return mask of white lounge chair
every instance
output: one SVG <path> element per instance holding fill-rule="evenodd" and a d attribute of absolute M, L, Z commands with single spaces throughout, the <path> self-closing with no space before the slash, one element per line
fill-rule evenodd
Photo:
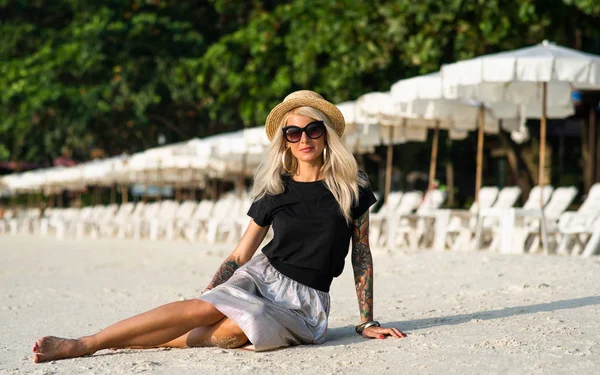
<path fill-rule="evenodd" d="M 399 191 L 389 192 L 387 200 L 382 205 L 377 212 L 370 213 L 369 218 L 369 236 L 370 242 L 374 245 L 380 245 L 385 242 L 388 231 L 388 219 L 396 210 L 401 201 L 403 193 Z"/>
<path fill-rule="evenodd" d="M 446 196 L 445 192 L 438 190 L 431 190 L 425 194 L 424 199 L 421 192 L 409 192 L 405 193 L 400 204 L 399 208 L 402 207 L 405 212 L 399 213 L 397 211 L 389 221 L 389 233 L 387 247 L 393 249 L 399 245 L 401 246 L 405 245 L 413 249 L 422 246 L 429 246 L 429 242 L 433 238 L 432 234 L 435 217 L 435 211 L 444 203 Z M 409 213 L 415 209 L 417 211 L 413 214 Z"/>
<path fill-rule="evenodd" d="M 191 241 L 194 241 L 198 238 L 204 238 L 206 233 L 208 222 L 212 216 L 212 213 L 216 205 L 215 201 L 209 200 L 202 200 L 198 205 L 193 215 L 187 225 L 183 230 L 185 238 Z"/>
<path fill-rule="evenodd" d="M 471 244 L 470 248 L 476 250 L 481 248 L 483 239 L 489 240 L 489 236 L 492 235 L 491 244 L 491 248 L 497 247 L 499 239 L 497 236 L 493 236 L 494 232 L 494 228 L 499 228 L 502 215 L 506 215 L 506 210 L 514 206 L 521 194 L 521 188 L 514 186 L 510 187 L 505 187 L 501 189 L 495 202 L 492 207 L 485 209 L 482 208 L 479 212 L 475 232 L 475 237 Z M 484 238 L 487 234 L 488 238 Z"/>
<path fill-rule="evenodd" d="M 597 229 L 600 213 L 600 183 L 596 183 L 591 188 L 584 202 L 576 212 L 566 212 L 560 217 L 558 225 L 558 230 L 560 234 L 560 242 L 557 251 L 558 254 L 567 254 L 578 255 L 585 249 L 588 242 Z M 586 255 L 591 250 L 587 250 Z"/>
<path fill-rule="evenodd" d="M 581 255 L 584 257 L 589 257 L 596 254 L 600 254 L 600 215 L 592 224 L 592 234 L 589 239 Z"/>
<path fill-rule="evenodd" d="M 569 207 L 577 195 L 578 189 L 572 186 L 570 187 L 559 187 L 553 192 L 549 202 L 544 207 L 544 219 L 546 223 L 546 238 L 548 248 L 555 248 L 559 241 L 558 222 L 561 216 Z M 531 219 L 527 213 L 523 213 L 525 220 L 525 231 L 526 251 L 531 252 L 535 252 L 541 248 L 543 235 L 541 226 L 536 214 L 535 219 Z"/>
<path fill-rule="evenodd" d="M 228 196 L 217 201 L 211 217 L 207 224 L 206 239 L 208 243 L 213 244 L 228 239 L 221 236 L 225 234 L 237 233 L 238 220 L 245 215 L 251 203 L 246 204 L 246 198 L 240 198 L 233 194 L 229 194 Z"/>
<path fill-rule="evenodd" d="M 74 230 L 75 234 L 75 238 L 80 239 L 88 235 L 92 236 L 97 237 L 97 224 L 113 217 L 118 208 L 117 204 L 112 204 L 105 206 L 101 205 L 93 206 L 90 212 L 85 219 L 82 219 L 74 223 L 74 228 L 70 231 Z"/>
<path fill-rule="evenodd" d="M 6 209 L 3 215 L 0 219 L 0 234 L 7 233 L 9 232 L 9 224 L 10 220 L 14 217 L 14 210 L 12 209 Z"/>
<path fill-rule="evenodd" d="M 113 228 L 115 228 L 117 233 L 116 238 L 123 239 L 134 233 L 136 227 L 138 226 L 144 215 L 146 207 L 150 204 L 139 200 L 130 214 L 123 217 L 119 217 L 120 221 L 115 221 L 111 223 Z"/>
<path fill-rule="evenodd" d="M 197 205 L 196 201 L 185 201 L 179 204 L 175 201 L 169 201 L 174 202 L 162 207 L 160 216 L 152 219 L 150 225 L 149 240 L 156 240 L 160 238 L 170 239 L 168 240 L 174 239 L 177 231 L 181 229 L 181 225 L 186 224 L 190 219 Z"/>
<path fill-rule="evenodd" d="M 131 202 L 124 203 L 100 216 L 94 221 L 89 223 L 90 238 L 107 237 L 114 237 L 122 225 L 126 223 L 128 218 L 135 208 L 135 203 Z"/>
<path fill-rule="evenodd" d="M 440 209 L 435 212 L 436 217 L 435 224 L 433 248 L 437 250 L 444 250 L 448 249 L 455 250 L 468 249 L 476 230 L 477 220 L 480 210 L 485 210 L 491 208 L 498 197 L 499 191 L 498 187 L 482 187 L 479 192 L 479 201 L 472 204 L 469 210 L 453 209 Z"/>

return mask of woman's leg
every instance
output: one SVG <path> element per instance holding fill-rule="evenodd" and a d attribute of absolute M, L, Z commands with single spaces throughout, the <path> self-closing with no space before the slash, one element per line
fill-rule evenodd
<path fill-rule="evenodd" d="M 65 358 L 77 357 L 94 353 L 98 350 L 119 347 L 132 347 L 136 346 L 149 347 L 161 345 L 179 337 L 198 327 L 213 325 L 223 319 L 224 315 L 208 302 L 196 299 L 167 304 L 119 322 L 94 335 L 82 337 L 78 339 L 65 339 L 48 336 L 39 339 L 34 346 L 34 362 L 40 362 Z"/>
<path fill-rule="evenodd" d="M 179 348 L 202 347 L 211 347 L 215 346 L 228 349 L 238 348 L 248 342 L 248 338 L 238 325 L 228 318 L 223 318 L 222 320 L 210 326 L 199 327 L 195 328 L 183 335 L 171 341 L 155 346 L 135 346 L 112 348 L 110 349 L 122 349 L 126 348 L 133 349 L 146 349 L 160 347 Z"/>
<path fill-rule="evenodd" d="M 238 348 L 248 342 L 248 338 L 238 325 L 229 318 L 225 318 L 220 321 L 210 326 L 200 327 L 195 328 L 189 332 L 169 342 L 159 345 L 159 347 L 185 348 L 194 347 L 213 347 L 215 346 L 228 349 Z"/>

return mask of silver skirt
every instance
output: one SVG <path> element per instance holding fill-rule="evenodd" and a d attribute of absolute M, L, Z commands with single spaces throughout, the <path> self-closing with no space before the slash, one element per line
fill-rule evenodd
<path fill-rule="evenodd" d="M 311 344 L 319 344 L 325 342 L 330 304 L 329 293 L 317 290 L 299 283 L 282 274 L 273 267 L 264 254 L 260 253 L 243 266 L 238 269 L 228 281 L 203 294 L 200 299 L 210 303 L 239 326 L 244 332 L 256 351 L 264 351 L 292 345 Z"/>

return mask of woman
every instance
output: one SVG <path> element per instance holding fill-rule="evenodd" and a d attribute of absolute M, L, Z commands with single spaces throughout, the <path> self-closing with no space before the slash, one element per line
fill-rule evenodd
<path fill-rule="evenodd" d="M 356 332 L 367 338 L 406 337 L 396 328 L 385 328 L 373 319 L 373 267 L 368 241 L 368 208 L 376 201 L 364 174 L 359 173 L 352 154 L 340 142 L 345 126 L 343 116 L 336 107 L 314 92 L 305 90 L 292 93 L 271 111 L 266 122 L 266 133 L 272 143 L 268 156 L 256 172 L 252 193 L 255 199 L 248 212 L 252 219 L 239 244 L 221 266 L 200 298 L 171 303 L 119 322 L 93 335 L 71 340 L 48 336 L 39 339 L 33 346 L 34 361 L 38 362 L 89 355 L 101 349 L 118 348 L 132 348 L 217 346 L 225 348 L 238 348 L 250 343 L 257 352 L 292 345 L 321 343 L 325 341 L 329 308 L 329 287 L 333 278 L 341 274 L 352 237 L 352 263 L 360 312 L 361 323 L 356 328 Z M 273 240 L 262 249 L 262 254 L 253 257 L 271 225 L 274 231 Z"/>

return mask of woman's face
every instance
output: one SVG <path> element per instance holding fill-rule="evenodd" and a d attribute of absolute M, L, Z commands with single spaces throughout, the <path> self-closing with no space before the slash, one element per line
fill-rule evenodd
<path fill-rule="evenodd" d="M 290 148 L 292 153 L 299 161 L 308 162 L 315 162 L 321 158 L 326 144 L 326 130 L 324 130 L 322 135 L 315 139 L 308 137 L 307 132 L 302 131 L 300 141 L 293 143 L 286 140 L 286 146 Z M 286 126 L 296 126 L 304 130 L 309 124 L 313 124 L 309 127 L 312 131 L 308 133 L 312 136 L 318 133 L 316 124 L 314 124 L 317 120 L 302 115 L 292 114 L 288 117 Z"/>

